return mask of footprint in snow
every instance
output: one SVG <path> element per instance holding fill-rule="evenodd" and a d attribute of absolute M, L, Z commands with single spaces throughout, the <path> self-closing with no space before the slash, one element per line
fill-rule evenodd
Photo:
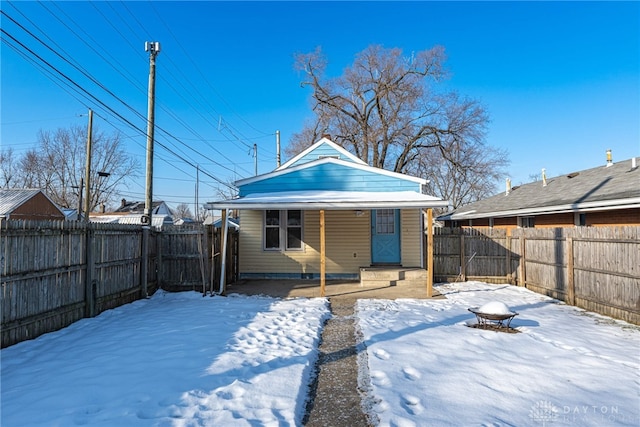
<path fill-rule="evenodd" d="M 372 371 L 370 374 L 371 381 L 373 385 L 380 386 L 385 386 L 390 384 L 390 380 L 389 379 L 385 373 L 381 371 Z"/>
<path fill-rule="evenodd" d="M 421 399 L 419 397 L 408 394 L 403 394 L 401 397 L 401 402 L 403 407 L 409 414 L 414 415 L 418 415 L 422 413 L 424 409 L 421 403 Z"/>
<path fill-rule="evenodd" d="M 383 349 L 378 349 L 374 351 L 374 355 L 378 358 L 382 360 L 388 360 L 390 357 L 389 353 L 388 353 Z"/>
<path fill-rule="evenodd" d="M 407 379 L 412 380 L 412 381 L 417 380 L 421 378 L 421 373 L 417 370 L 414 368 L 410 367 L 406 367 L 402 369 L 402 371 Z"/>

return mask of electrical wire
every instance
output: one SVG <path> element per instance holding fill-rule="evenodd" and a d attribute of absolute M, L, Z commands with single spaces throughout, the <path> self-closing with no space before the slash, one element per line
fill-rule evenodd
<path fill-rule="evenodd" d="M 7 31 L 3 29 L 3 41 L 24 58 L 35 65 L 53 81 L 83 105 L 88 107 L 89 103 L 96 103 L 102 107 L 107 114 L 113 116 L 134 130 L 141 135 L 145 135 L 144 131 L 95 95 L 78 83 L 64 72 L 36 52 Z M 16 25 L 44 46 L 51 52 L 78 71 L 84 76 L 119 102 L 140 119 L 146 122 L 146 118 L 96 79 L 85 69 L 77 64 L 68 60 L 40 38 L 20 24 L 3 11 L 3 15 L 10 19 Z M 181 140 L 185 138 L 178 138 L 172 133 L 166 130 L 161 127 L 157 127 L 161 134 L 192 151 L 201 157 L 202 153 L 194 149 Z M 187 159 L 185 155 L 178 155 L 174 149 L 170 148 L 164 143 L 157 141 L 158 145 L 172 155 L 190 166 L 195 167 L 198 163 L 191 159 Z M 193 133 L 198 136 L 197 140 L 203 141 L 209 145 L 212 141 L 204 138 L 200 135 L 183 120 L 182 125 Z M 233 173 L 237 173 L 237 169 L 232 169 L 204 155 L 203 157 L 207 160 Z M 251 147 L 240 139 L 233 131 L 232 126 L 225 123 L 225 127 L 234 138 L 249 147 Z M 203 170 L 203 174 L 210 176 L 213 180 L 229 188 L 234 189 L 231 186 Z M 77 37 L 81 38 L 78 34 L 62 21 L 58 19 L 63 25 Z M 120 72 L 119 74 L 135 86 L 135 82 Z M 104 56 L 99 55 L 104 62 L 111 63 Z M 179 117 L 174 115 L 174 119 L 179 122 L 181 121 Z M 103 19 L 108 20 L 107 16 L 101 13 Z M 102 116 L 105 121 L 110 122 L 107 117 Z M 51 15 L 53 14 L 51 10 L 45 7 Z M 131 13 L 128 8 L 124 4 L 125 9 Z M 31 24 L 37 27 L 30 19 Z M 23 52 L 28 52 L 31 56 L 28 55 Z M 229 163 L 233 163 L 228 157 Z M 73 22 L 66 14 L 64 15 Z M 119 36 L 124 37 L 121 32 Z M 108 5 L 114 10 L 112 5 Z M 193 63 L 193 58 L 189 58 Z M 201 75 L 203 73 L 198 69 Z M 78 97 L 85 98 L 82 100 Z M 260 136 L 253 139 L 261 138 Z M 13 43 L 9 42 L 10 39 Z"/>

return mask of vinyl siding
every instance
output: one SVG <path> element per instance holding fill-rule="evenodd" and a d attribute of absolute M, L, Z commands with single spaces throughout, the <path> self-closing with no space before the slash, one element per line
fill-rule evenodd
<path fill-rule="evenodd" d="M 421 219 L 421 213 L 419 209 L 406 209 L 401 211 L 401 252 L 402 260 L 401 262 L 403 267 L 422 267 L 421 239 L 423 235 L 420 219 Z"/>
<path fill-rule="evenodd" d="M 342 160 L 353 162 L 353 160 L 344 155 L 334 148 L 327 144 L 324 144 L 319 146 L 315 149 L 291 164 L 289 167 L 297 166 L 306 163 L 317 160 L 322 157 L 336 157 Z"/>
<path fill-rule="evenodd" d="M 291 191 L 309 191 L 313 190 L 328 191 L 413 191 L 420 192 L 420 184 L 416 182 L 375 172 L 333 163 L 325 163 L 275 176 L 267 179 L 250 182 L 239 187 L 240 198 L 249 194 Z"/>
<path fill-rule="evenodd" d="M 240 212 L 241 220 L 239 247 L 239 266 L 240 274 L 300 274 L 302 278 L 306 274 L 318 274 L 320 270 L 320 252 L 319 211 L 304 211 L 303 236 L 304 243 L 302 251 L 290 251 L 280 252 L 263 250 L 263 211 L 252 211 L 244 210 Z M 370 266 L 370 215 L 368 211 L 358 218 L 352 210 L 344 211 L 325 211 L 326 265 L 326 274 L 342 274 L 347 273 L 358 274 L 360 266 Z"/>

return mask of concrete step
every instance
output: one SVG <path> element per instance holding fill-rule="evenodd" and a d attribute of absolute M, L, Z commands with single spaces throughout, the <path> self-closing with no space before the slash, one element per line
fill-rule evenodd
<path fill-rule="evenodd" d="M 426 283 L 427 272 L 423 269 L 417 268 L 381 267 L 360 268 L 360 278 L 361 286 L 393 286 L 412 285 Z"/>

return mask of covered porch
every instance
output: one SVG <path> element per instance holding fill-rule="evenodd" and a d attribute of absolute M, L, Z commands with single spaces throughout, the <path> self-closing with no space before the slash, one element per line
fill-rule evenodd
<path fill-rule="evenodd" d="M 327 227 L 324 213 L 336 211 L 353 211 L 357 214 L 363 211 L 374 211 L 380 209 L 413 209 L 426 213 L 426 225 L 421 221 L 415 222 L 415 227 L 408 231 L 415 236 L 422 236 L 427 229 L 426 245 L 420 244 L 422 237 L 414 237 L 418 243 L 417 252 L 423 254 L 417 260 L 418 266 L 412 264 L 407 266 L 393 265 L 384 266 L 385 270 L 371 264 L 361 265 L 356 284 L 363 289 L 339 290 L 334 286 L 331 292 L 363 293 L 368 291 L 365 281 L 372 281 L 371 288 L 391 288 L 390 292 L 400 293 L 399 285 L 408 286 L 408 282 L 413 286 L 421 287 L 425 297 L 433 297 L 433 238 L 432 233 L 433 219 L 432 208 L 446 206 L 447 202 L 431 196 L 409 191 L 369 192 L 339 191 L 302 191 L 290 192 L 252 194 L 236 199 L 210 203 L 209 208 L 220 209 L 225 219 L 230 209 L 245 211 L 286 210 L 296 209 L 303 211 L 317 211 L 315 219 L 319 237 L 318 251 L 319 263 L 319 274 L 296 285 L 296 278 L 286 278 L 290 283 L 288 293 L 294 293 L 310 289 L 314 279 L 319 277 L 318 285 L 319 289 L 318 296 L 329 296 L 329 283 L 336 284 L 327 268 L 327 246 L 343 244 L 335 239 L 326 239 Z M 412 296 L 416 295 L 416 288 L 412 288 Z M 224 277 L 221 277 L 220 283 L 225 283 Z M 273 286 L 273 281 L 269 281 L 269 286 Z M 245 277 L 246 281 L 255 278 Z M 228 224 L 223 218 L 222 224 Z"/>

